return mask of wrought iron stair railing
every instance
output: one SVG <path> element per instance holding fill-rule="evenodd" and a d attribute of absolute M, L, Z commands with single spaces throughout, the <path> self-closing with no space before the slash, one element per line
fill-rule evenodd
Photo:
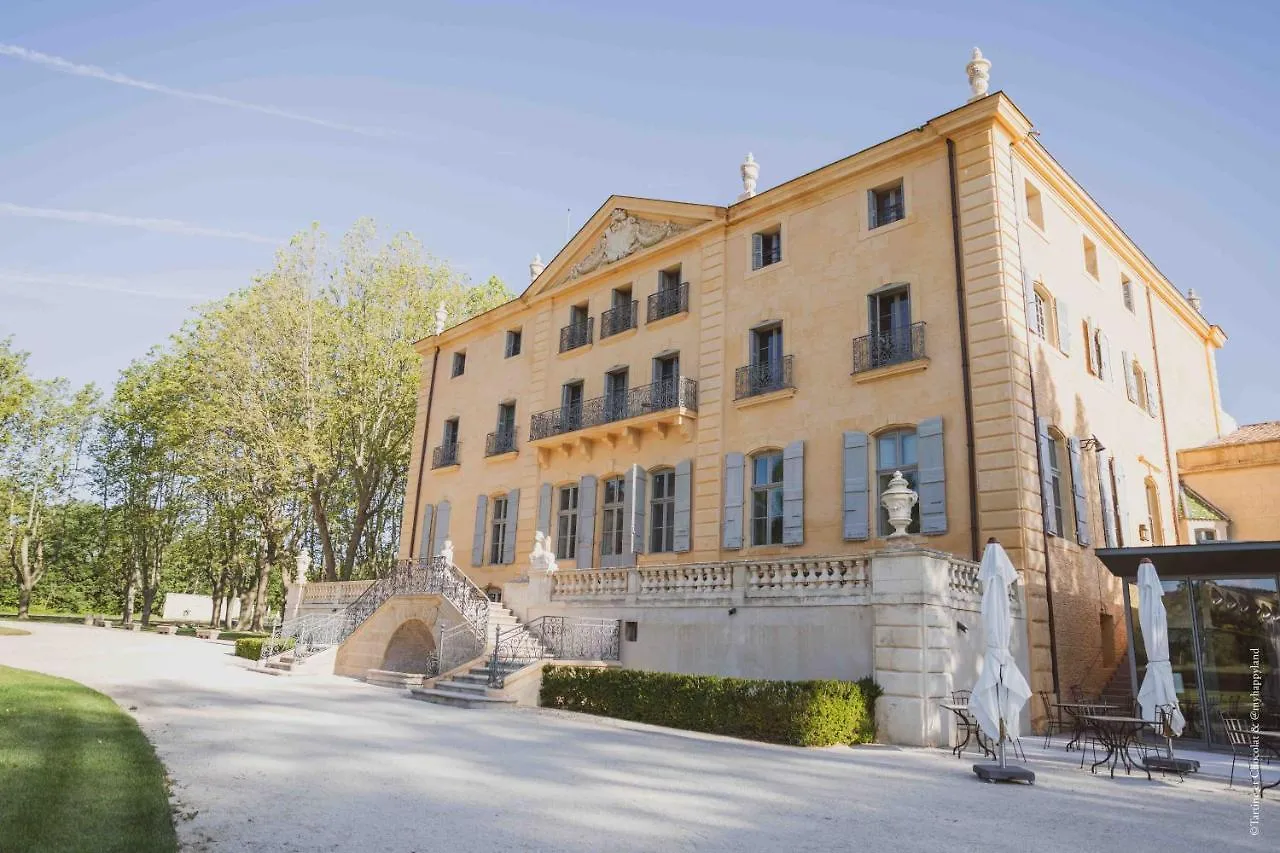
<path fill-rule="evenodd" d="M 620 657 L 620 624 L 618 620 L 557 616 L 541 616 L 525 624 L 519 624 L 507 629 L 495 628 L 489 667 L 489 687 L 503 688 L 507 675 L 541 659 L 618 661 Z"/>

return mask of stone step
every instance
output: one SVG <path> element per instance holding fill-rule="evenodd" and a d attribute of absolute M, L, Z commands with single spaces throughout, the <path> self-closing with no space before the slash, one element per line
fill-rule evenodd
<path fill-rule="evenodd" d="M 467 682 L 450 679 L 450 680 L 436 683 L 437 689 L 442 689 L 471 694 L 476 693 L 483 696 L 487 688 L 487 678 L 485 682 Z"/>
<path fill-rule="evenodd" d="M 467 692 L 448 690 L 440 687 L 434 688 L 427 688 L 417 687 L 409 689 L 411 698 L 432 703 L 454 707 L 473 709 L 478 708 L 491 708 L 498 709 L 515 707 L 515 698 L 481 696 Z"/>
<path fill-rule="evenodd" d="M 292 661 L 274 660 L 270 660 L 265 664 L 266 668 L 288 672 L 292 670 L 293 666 Z"/>
<path fill-rule="evenodd" d="M 371 685 L 387 687 L 405 688 L 421 686 L 423 679 L 423 674 L 383 670 L 369 670 L 366 674 L 365 681 Z"/>
<path fill-rule="evenodd" d="M 472 671 L 470 672 L 454 675 L 451 680 L 457 682 L 480 684 L 487 684 L 489 676 L 485 673 L 481 673 Z"/>

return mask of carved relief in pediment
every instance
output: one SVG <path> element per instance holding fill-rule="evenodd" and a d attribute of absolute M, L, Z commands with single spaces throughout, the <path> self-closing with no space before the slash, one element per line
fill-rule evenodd
<path fill-rule="evenodd" d="M 570 281 L 587 274 L 603 266 L 614 263 L 640 250 L 649 248 L 669 237 L 692 228 L 692 224 L 642 219 L 621 208 L 615 208 L 612 212 L 610 222 L 590 252 L 568 271 L 564 280 Z"/>

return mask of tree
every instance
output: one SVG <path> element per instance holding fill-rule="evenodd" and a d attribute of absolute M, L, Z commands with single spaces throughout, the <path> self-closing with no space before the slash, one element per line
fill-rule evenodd
<path fill-rule="evenodd" d="M 18 618 L 27 619 L 32 593 L 46 572 L 46 545 L 50 532 L 50 514 L 70 500 L 75 488 L 85 444 L 94 416 L 98 393 L 91 384 L 73 393 L 64 379 L 48 381 L 29 381 L 30 390 L 8 418 L 7 434 L 0 450 L 0 505 L 5 512 L 0 529 L 0 543 L 7 566 L 19 587 Z"/>

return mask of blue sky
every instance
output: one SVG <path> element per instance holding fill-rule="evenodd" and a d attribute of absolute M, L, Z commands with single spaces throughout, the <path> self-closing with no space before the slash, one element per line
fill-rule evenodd
<path fill-rule="evenodd" d="M 196 301 L 230 292 L 270 265 L 274 242 L 316 221 L 333 235 L 369 215 L 386 231 L 407 230 L 478 281 L 495 272 L 518 291 L 534 251 L 549 259 L 564 241 L 567 208 L 574 229 L 612 192 L 725 204 L 741 189 L 736 167 L 748 149 L 762 162 L 762 190 L 896 134 L 963 103 L 968 91 L 962 68 L 974 43 L 993 61 L 992 85 L 1011 95 L 1042 132 L 1041 140 L 1177 285 L 1201 293 L 1206 314 L 1231 336 L 1219 359 L 1225 406 L 1241 423 L 1280 418 L 1277 248 L 1280 117 L 1280 3 L 1237 3 L 1223 16 L 1186 2 L 975 3 L 707 2 L 582 3 L 294 2 L 227 0 L 209 3 L 4 0 L 0 7 L 0 335 L 13 334 L 39 372 L 109 385 L 119 369 L 176 329 Z M 142 88 L 58 70 L 20 48 L 212 99 Z M 226 105 L 217 98 L 274 108 L 276 113 Z"/>

